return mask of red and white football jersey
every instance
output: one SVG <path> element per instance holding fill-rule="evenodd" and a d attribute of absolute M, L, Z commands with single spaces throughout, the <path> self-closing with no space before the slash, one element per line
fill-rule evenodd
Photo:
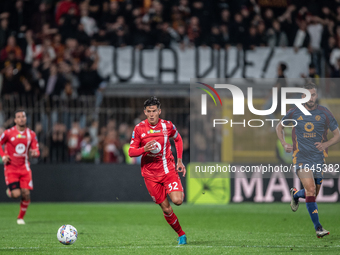
<path fill-rule="evenodd" d="M 12 127 L 12 128 L 5 130 L 0 139 L 0 147 L 5 143 L 5 148 L 4 155 L 10 156 L 10 162 L 6 164 L 6 167 L 23 167 L 29 170 L 30 168 L 29 157 L 28 153 L 30 149 L 38 151 L 38 155 L 40 155 L 38 142 L 36 136 L 35 132 L 27 128 L 23 131 L 18 131 L 16 126 Z"/>
<path fill-rule="evenodd" d="M 155 140 L 157 147 L 155 150 L 148 152 L 143 152 L 142 154 L 141 165 L 142 177 L 155 177 L 162 176 L 169 173 L 171 171 L 175 171 L 175 165 L 174 158 L 172 153 L 169 138 L 176 138 L 178 134 L 176 127 L 172 123 L 172 122 L 161 119 L 160 118 L 158 122 L 155 126 L 151 126 L 147 120 L 141 122 L 135 126 L 130 144 L 130 148 L 135 148 L 137 149 L 145 146 L 148 141 Z"/>

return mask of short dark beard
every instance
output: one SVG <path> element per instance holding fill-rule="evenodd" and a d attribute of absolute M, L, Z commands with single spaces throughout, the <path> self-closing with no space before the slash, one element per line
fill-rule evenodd
<path fill-rule="evenodd" d="M 313 109 L 315 107 L 316 103 L 313 102 L 313 105 L 311 107 L 309 103 L 306 103 L 306 105 L 309 109 Z"/>

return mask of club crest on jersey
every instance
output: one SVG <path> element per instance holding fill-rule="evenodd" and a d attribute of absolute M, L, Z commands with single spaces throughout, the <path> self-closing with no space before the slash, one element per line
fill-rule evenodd
<path fill-rule="evenodd" d="M 161 148 L 161 144 L 158 142 L 157 141 L 154 145 L 156 146 L 156 149 L 150 151 L 151 153 L 156 154 L 160 152 L 162 147 Z"/>
<path fill-rule="evenodd" d="M 21 154 L 23 154 L 25 152 L 26 148 L 24 144 L 20 143 L 21 144 L 17 144 L 17 146 L 15 148 L 16 153 Z"/>
<path fill-rule="evenodd" d="M 19 134 L 18 133 L 17 138 L 25 139 L 26 137 L 26 136 Z"/>
<path fill-rule="evenodd" d="M 312 132 L 314 130 L 314 126 L 313 123 L 309 122 L 307 122 L 304 127 L 307 132 Z"/>
<path fill-rule="evenodd" d="M 152 133 L 150 134 L 155 133 L 159 133 L 162 131 L 160 130 L 154 130 L 150 129 L 151 130 L 147 131 L 148 134 Z"/>

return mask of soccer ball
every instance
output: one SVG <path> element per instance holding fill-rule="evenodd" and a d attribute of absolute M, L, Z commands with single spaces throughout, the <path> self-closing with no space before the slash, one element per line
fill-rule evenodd
<path fill-rule="evenodd" d="M 70 245 L 74 243 L 77 239 L 78 232 L 77 232 L 76 228 L 71 225 L 63 225 L 58 229 L 57 236 L 59 242 L 65 245 Z"/>

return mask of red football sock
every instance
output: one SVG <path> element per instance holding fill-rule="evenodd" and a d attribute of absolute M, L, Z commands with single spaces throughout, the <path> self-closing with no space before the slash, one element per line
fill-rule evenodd
<path fill-rule="evenodd" d="M 20 207 L 20 213 L 19 211 L 18 219 L 23 219 L 26 213 L 26 211 L 30 203 L 30 200 L 26 201 L 25 200 L 21 200 Z"/>
<path fill-rule="evenodd" d="M 171 227 L 175 230 L 179 237 L 180 236 L 181 236 L 185 234 L 185 233 L 182 229 L 179 222 L 177 217 L 174 213 L 173 211 L 168 215 L 164 213 L 163 213 L 166 220 Z"/>

